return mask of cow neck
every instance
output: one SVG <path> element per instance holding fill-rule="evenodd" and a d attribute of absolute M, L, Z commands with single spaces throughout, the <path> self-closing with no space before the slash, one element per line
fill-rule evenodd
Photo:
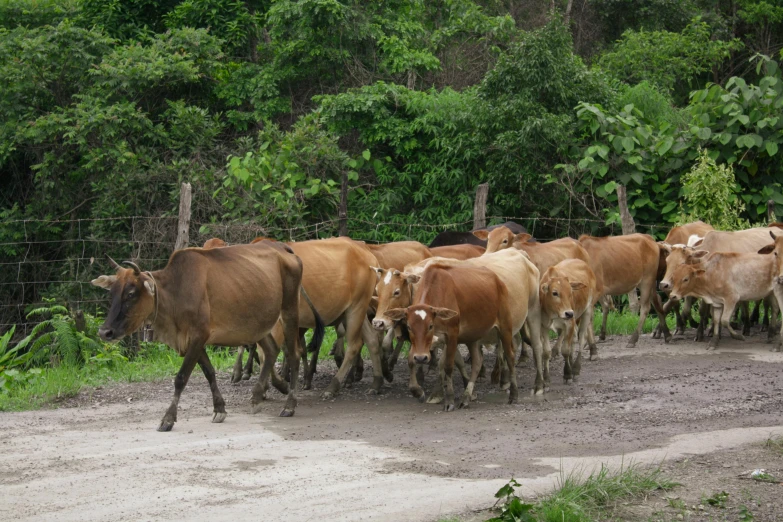
<path fill-rule="evenodd" d="M 154 310 L 153 318 L 150 324 L 154 325 L 154 324 L 157 319 L 158 315 L 159 295 L 157 282 L 151 271 L 144 272 L 152 279 L 153 285 Z"/>

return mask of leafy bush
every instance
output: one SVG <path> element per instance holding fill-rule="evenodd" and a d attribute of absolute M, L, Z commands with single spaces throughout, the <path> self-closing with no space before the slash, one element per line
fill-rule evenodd
<path fill-rule="evenodd" d="M 737 230 L 746 228 L 750 226 L 747 220 L 740 217 L 745 207 L 738 195 L 742 192 L 735 180 L 734 171 L 732 165 L 717 165 L 710 155 L 707 149 L 701 151 L 697 163 L 693 165 L 690 171 L 682 176 L 682 199 L 687 212 L 683 212 L 678 224 L 685 224 L 697 220 L 701 220 L 720 230 Z"/>

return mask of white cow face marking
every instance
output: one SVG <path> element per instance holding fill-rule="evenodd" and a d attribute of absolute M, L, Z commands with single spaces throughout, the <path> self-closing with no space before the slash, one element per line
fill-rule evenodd
<path fill-rule="evenodd" d="M 419 316 L 422 320 L 426 319 L 427 315 L 425 311 L 421 310 L 418 310 L 414 312 L 414 313 Z"/>
<path fill-rule="evenodd" d="M 390 282 L 392 278 L 392 272 L 390 269 L 386 274 L 384 278 L 384 284 L 388 285 Z"/>

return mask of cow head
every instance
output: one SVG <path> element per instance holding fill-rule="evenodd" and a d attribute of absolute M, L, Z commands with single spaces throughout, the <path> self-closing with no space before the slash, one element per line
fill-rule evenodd
<path fill-rule="evenodd" d="M 566 320 L 573 319 L 575 314 L 574 309 L 574 300 L 573 291 L 587 287 L 583 282 L 570 282 L 567 277 L 559 276 L 553 276 L 549 274 L 544 274 L 548 276 L 545 281 L 541 283 L 539 295 L 541 303 L 541 307 L 551 314 L 556 315 L 561 319 Z"/>
<path fill-rule="evenodd" d="M 698 264 L 681 264 L 674 269 L 672 276 L 673 286 L 669 298 L 676 301 L 691 294 L 695 289 L 697 284 L 706 271 Z"/>
<path fill-rule="evenodd" d="M 99 329 L 99 336 L 106 341 L 117 341 L 139 329 L 148 317 L 154 313 L 155 307 L 155 296 L 156 286 L 154 281 L 148 273 L 142 273 L 138 266 L 128 261 L 123 262 L 131 268 L 123 268 L 113 260 L 109 259 L 116 271 L 116 275 L 103 275 L 91 281 L 93 285 L 106 289 L 110 292 L 110 306 L 108 314 L 103 324 Z"/>
<path fill-rule="evenodd" d="M 486 254 L 492 253 L 501 250 L 512 247 L 516 243 L 523 243 L 532 237 L 530 234 L 524 233 L 515 234 L 508 228 L 504 226 L 499 226 L 491 231 L 483 230 L 474 231 L 473 234 L 480 239 L 487 241 Z"/>
<path fill-rule="evenodd" d="M 405 308 L 396 308 L 387 310 L 386 315 L 394 321 L 404 323 L 408 330 L 411 346 L 409 357 L 414 363 L 425 364 L 430 361 L 430 351 L 436 331 L 443 332 L 453 325 L 454 321 L 459 322 L 459 312 L 450 309 L 434 307 L 427 305 L 416 305 Z"/>
<path fill-rule="evenodd" d="M 770 231 L 770 235 L 774 242 L 771 244 L 764 247 L 757 252 L 760 254 L 771 254 L 775 256 L 776 274 L 776 284 L 783 284 L 783 235 L 779 236 Z"/>
<path fill-rule="evenodd" d="M 376 286 L 377 303 L 375 317 L 372 322 L 373 327 L 381 331 L 387 330 L 394 326 L 394 321 L 386 315 L 387 310 L 395 308 L 406 308 L 412 304 L 412 285 L 418 283 L 420 276 L 392 269 L 386 269 L 375 267 L 370 267 L 377 275 L 378 280 Z"/>
<path fill-rule="evenodd" d="M 672 278 L 674 271 L 678 266 L 685 264 L 691 265 L 699 263 L 710 252 L 701 250 L 695 250 L 694 248 L 680 244 L 671 245 L 665 242 L 658 242 L 661 253 L 666 255 L 666 271 L 659 284 L 659 289 L 664 292 L 670 292 L 673 286 Z"/>

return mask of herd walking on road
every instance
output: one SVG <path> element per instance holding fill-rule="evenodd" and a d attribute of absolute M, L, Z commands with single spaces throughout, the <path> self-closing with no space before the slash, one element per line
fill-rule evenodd
<path fill-rule="evenodd" d="M 539 242 L 513 221 L 471 232 L 442 232 L 427 246 L 414 241 L 370 244 L 345 237 L 285 243 L 261 237 L 248 244 L 230 246 L 216 237 L 200 248 L 187 248 L 174 252 L 163 270 L 144 271 L 128 260 L 121 265 L 108 258 L 116 272 L 91 281 L 110 292 L 110 307 L 99 334 L 106 341 L 118 340 L 149 324 L 155 339 L 172 347 L 184 360 L 174 382 L 174 397 L 158 429 L 170 432 L 177 419 L 178 401 L 197 363 L 209 382 L 214 404 L 213 422 L 223 422 L 227 411 L 205 346 L 240 346 L 232 381 L 250 378 L 254 360 L 261 362 L 260 374 L 252 392 L 252 406 L 257 412 L 270 384 L 287 396 L 281 416 L 295 415 L 301 361 L 304 389 L 311 389 L 325 326 L 334 326 L 339 334 L 333 350 L 339 369 L 321 396 L 332 399 L 348 379 L 362 379 L 361 347 L 367 346 L 372 363 L 372 393 L 379 393 L 385 380 L 390 381 L 404 342 L 408 342 L 409 391 L 419 402 L 442 403 L 445 411 L 468 407 L 474 398 L 475 382 L 484 374 L 483 347 L 494 345 L 498 353 L 490 382 L 508 390 L 509 404 L 518 399 L 517 363 L 528 358 L 526 345 L 531 347 L 535 371 L 532 393 L 539 395 L 549 390 L 551 358 L 563 355 L 563 382 L 572 383 L 581 373 L 583 347 L 593 360 L 598 353 L 593 327 L 595 306 L 600 303 L 603 315 L 599 338 L 605 340 L 607 316 L 614 296 L 640 291 L 640 318 L 627 346 L 636 345 L 651 305 L 660 319 L 654 337 L 672 338 L 664 318 L 674 308 L 678 333 L 683 332 L 695 300 L 701 299 L 697 341 L 711 334 L 708 350 L 718 347 L 722 326 L 737 340 L 748 334 L 752 319 L 748 302 L 765 303 L 769 341 L 773 341 L 778 312 L 783 301 L 783 224 L 731 232 L 718 231 L 700 221 L 673 228 L 662 242 L 644 234 L 602 237 L 586 236 Z M 436 370 L 438 378 L 428 398 L 423 386 L 425 371 Z M 737 332 L 730 322 L 738 305 L 743 309 L 743 333 Z M 461 397 L 455 397 L 452 374 L 456 367 L 465 385 Z M 282 348 L 285 358 L 281 373 L 274 367 Z M 313 329 L 312 340 L 305 346 L 306 330 Z M 558 335 L 553 348 L 550 343 L 550 330 Z M 469 360 L 457 347 L 466 344 Z M 246 349 L 250 353 L 243 369 L 242 358 Z M 780 352 L 780 337 L 772 349 Z M 669 297 L 665 305 L 658 291 Z"/>

